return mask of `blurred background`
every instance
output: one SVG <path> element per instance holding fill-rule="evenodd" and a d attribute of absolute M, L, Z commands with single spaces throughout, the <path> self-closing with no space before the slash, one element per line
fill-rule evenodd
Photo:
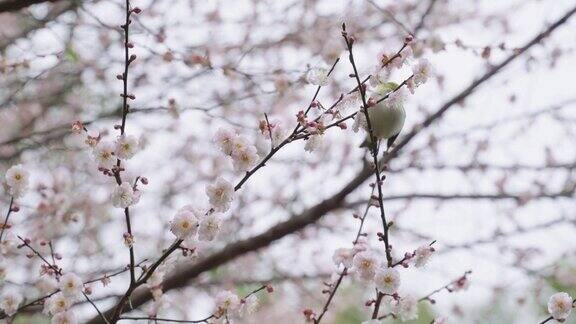
<path fill-rule="evenodd" d="M 510 56 L 576 5 L 575 1 L 337 0 L 297 0 L 175 1 L 131 0 L 143 13 L 133 17 L 130 34 L 137 60 L 130 68 L 129 92 L 135 95 L 127 123 L 127 133 L 139 138 L 141 151 L 125 165 L 128 175 L 148 178 L 139 203 L 131 209 L 137 261 L 156 258 L 173 240 L 168 223 L 183 205 L 206 206 L 205 187 L 221 175 L 236 184 L 242 177 L 212 141 L 220 126 L 247 136 L 264 158 L 269 145 L 257 127 L 264 115 L 291 130 L 296 124 L 296 114 L 308 106 L 317 88 L 305 79 L 310 68 L 329 67 L 340 57 L 327 85 L 319 92 L 318 101 L 326 108 L 356 85 L 341 34 L 341 23 L 355 39 L 355 57 L 361 77 L 372 74 L 383 54 L 392 55 L 400 49 L 407 35 L 413 35 L 411 62 L 426 57 L 434 69 L 430 80 L 406 99 L 407 120 L 398 141 L 415 129 L 415 135 L 389 163 L 383 188 L 386 214 L 394 223 L 390 239 L 396 257 L 433 241 L 436 251 L 426 268 L 402 270 L 401 292 L 422 297 L 472 270 L 467 290 L 437 293 L 434 303 L 420 302 L 420 317 L 411 323 L 429 323 L 437 316 L 447 317 L 449 323 L 537 323 L 547 317 L 546 304 L 551 293 L 563 291 L 576 295 L 575 223 L 576 153 L 576 32 L 576 19 L 569 20 L 454 104 L 427 128 L 421 123 L 492 68 Z M 82 121 L 91 135 L 115 138 L 113 126 L 120 122 L 122 82 L 115 79 L 124 67 L 123 36 L 124 0 L 62 0 L 3 10 L 0 14 L 0 170 L 21 162 L 30 171 L 32 191 L 19 201 L 20 212 L 11 218 L 12 227 L 2 242 L 2 255 L 11 268 L 2 289 L 17 287 L 29 300 L 39 296 L 39 259 L 27 257 L 15 235 L 26 237 L 42 251 L 47 240 L 62 257 L 58 264 L 86 280 L 122 269 L 128 260 L 122 237 L 125 225 L 122 210 L 112 207 L 109 197 L 115 183 L 99 172 L 84 137 L 72 132 L 72 122 Z M 249 249 L 195 276 L 165 286 L 163 303 L 149 300 L 133 313 L 155 312 L 174 319 L 197 319 L 212 314 L 215 294 L 228 288 L 242 295 L 270 281 L 275 293 L 264 295 L 256 312 L 239 323 L 301 323 L 304 308 L 319 312 L 329 296 L 321 292 L 337 273 L 331 257 L 337 248 L 350 247 L 360 224 L 352 215 L 363 213 L 371 193 L 370 176 L 310 224 L 265 242 L 261 249 Z M 200 248 L 198 259 L 176 253 L 170 258 L 166 278 L 190 268 L 202 259 L 302 215 L 352 182 L 370 157 L 359 145 L 365 135 L 353 132 L 351 119 L 345 129 L 329 128 L 320 146 L 313 152 L 304 151 L 305 141 L 292 142 L 280 151 L 239 190 L 231 210 L 223 215 L 222 229 L 216 241 Z M 373 297 L 374 289 L 346 276 L 324 320 L 328 323 L 359 323 L 369 318 L 372 310 L 363 304 Z M 103 309 L 111 307 L 126 288 L 127 273 L 114 278 L 107 287 L 94 283 L 92 299 Z M 371 208 L 364 228 L 371 246 L 384 250 L 376 235 L 382 226 L 377 208 Z M 16 316 L 15 323 L 45 323 L 50 320 L 36 306 Z M 75 307 L 82 323 L 95 316 L 92 306 L 82 302 Z M 400 83 L 412 72 L 408 67 L 394 70 L 387 80 Z M 1 195 L 2 206 L 8 206 L 9 195 Z M 357 107 L 342 107 L 342 114 L 353 112 Z M 576 323 L 574 315 L 565 323 Z"/>

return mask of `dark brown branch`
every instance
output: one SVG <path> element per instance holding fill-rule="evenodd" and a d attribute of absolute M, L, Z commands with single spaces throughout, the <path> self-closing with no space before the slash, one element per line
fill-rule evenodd
<path fill-rule="evenodd" d="M 11 12 L 26 8 L 33 5 L 42 3 L 47 2 L 56 2 L 61 0 L 5 0 L 0 2 L 0 13 L 7 12 Z"/>

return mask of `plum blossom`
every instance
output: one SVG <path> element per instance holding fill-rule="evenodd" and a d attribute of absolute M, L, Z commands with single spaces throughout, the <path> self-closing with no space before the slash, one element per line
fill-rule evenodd
<path fill-rule="evenodd" d="M 366 251 L 369 249 L 368 243 L 366 237 L 362 236 L 363 237 L 359 237 L 353 246 L 353 250 L 354 254 L 361 252 Z"/>
<path fill-rule="evenodd" d="M 123 182 L 122 184 L 116 187 L 112 193 L 111 197 L 113 206 L 119 208 L 126 208 L 135 204 L 139 201 L 140 197 L 140 190 L 134 190 L 132 186 L 128 182 Z"/>
<path fill-rule="evenodd" d="M 81 294 L 83 287 L 83 283 L 81 279 L 76 274 L 72 273 L 67 273 L 60 278 L 59 287 L 63 294 L 68 297 L 75 297 Z"/>
<path fill-rule="evenodd" d="M 573 300 L 571 296 L 564 292 L 559 292 L 552 295 L 549 300 L 547 307 L 550 314 L 555 320 L 562 321 L 566 320 L 569 316 L 572 310 L 573 304 Z"/>
<path fill-rule="evenodd" d="M 234 150 L 232 155 L 233 159 L 233 163 L 235 170 L 241 172 L 245 171 L 249 171 L 253 166 L 255 166 L 258 160 L 259 156 L 258 156 L 256 147 L 252 146 L 248 146 L 242 150 Z"/>
<path fill-rule="evenodd" d="M 17 164 L 8 169 L 5 176 L 6 183 L 9 189 L 9 193 L 14 197 L 19 197 L 23 196 L 26 192 L 28 188 L 29 182 L 29 173 L 21 164 Z"/>
<path fill-rule="evenodd" d="M 201 220 L 198 232 L 198 239 L 202 241 L 211 241 L 215 238 L 218 233 L 220 229 L 220 221 L 216 215 L 212 214 L 205 217 Z"/>
<path fill-rule="evenodd" d="M 354 93 L 346 94 L 337 106 L 339 112 L 344 113 L 345 113 L 350 110 L 357 110 L 361 105 L 361 99 L 358 92 L 352 92 Z"/>
<path fill-rule="evenodd" d="M 193 235 L 195 235 L 198 229 L 199 222 L 195 215 L 193 211 L 183 208 L 177 212 L 173 219 L 170 223 L 170 231 L 180 240 L 184 240 L 188 238 Z"/>
<path fill-rule="evenodd" d="M 393 302 L 392 308 L 392 312 L 397 316 L 404 322 L 418 318 L 418 300 L 414 297 L 410 295 L 406 295 L 398 300 Z"/>
<path fill-rule="evenodd" d="M 237 136 L 233 131 L 228 129 L 221 128 L 216 132 L 214 140 L 216 144 L 223 153 L 227 155 L 231 155 L 233 150 L 233 146 L 236 135 Z"/>
<path fill-rule="evenodd" d="M 236 135 L 232 140 L 232 149 L 230 155 L 233 157 L 244 151 L 250 147 L 251 146 L 252 146 L 249 141 L 245 136 L 241 135 Z"/>
<path fill-rule="evenodd" d="M 7 314 L 5 315 L 11 316 L 15 314 L 17 312 L 19 304 L 21 303 L 23 299 L 21 295 L 13 291 L 6 291 L 2 296 L 0 300 L 0 309 L 1 309 Z"/>
<path fill-rule="evenodd" d="M 77 319 L 75 315 L 71 310 L 63 312 L 54 315 L 51 321 L 52 324 L 74 324 L 78 323 Z"/>
<path fill-rule="evenodd" d="M 4 255 L 8 254 L 15 251 L 17 248 L 17 241 L 16 237 L 13 232 L 9 232 L 4 235 L 2 242 L 0 242 L 0 253 Z"/>
<path fill-rule="evenodd" d="M 354 122 L 352 128 L 355 133 L 359 132 L 360 129 L 366 129 L 367 127 L 367 123 L 365 115 L 363 110 L 360 108 L 355 115 L 354 120 Z"/>
<path fill-rule="evenodd" d="M 208 196 L 210 204 L 218 211 L 222 212 L 226 212 L 230 207 L 232 201 L 234 197 L 234 188 L 232 184 L 226 180 L 220 177 L 218 177 L 215 183 L 207 186 L 206 189 L 206 193 Z"/>
<path fill-rule="evenodd" d="M 323 136 L 318 134 L 310 136 L 306 142 L 304 149 L 308 152 L 312 152 L 318 149 L 321 145 L 323 141 Z"/>
<path fill-rule="evenodd" d="M 136 153 L 139 147 L 139 143 L 137 138 L 132 135 L 125 136 L 127 135 L 122 135 L 117 138 L 115 145 L 115 152 L 117 157 L 123 160 L 127 160 L 133 157 Z"/>
<path fill-rule="evenodd" d="M 416 267 L 422 267 L 426 265 L 434 251 L 436 251 L 431 247 L 427 245 L 426 245 L 418 248 L 414 251 L 414 256 L 412 260 L 414 261 Z"/>
<path fill-rule="evenodd" d="M 106 141 L 100 141 L 94 148 L 92 152 L 94 158 L 98 164 L 98 167 L 108 169 L 112 168 L 116 162 L 115 153 L 114 154 L 115 149 L 114 145 L 110 142 Z"/>
<path fill-rule="evenodd" d="M 391 268 L 379 268 L 376 272 L 374 278 L 374 282 L 379 291 L 386 294 L 391 294 L 396 293 L 400 285 L 400 276 L 399 272 L 395 269 Z"/>
<path fill-rule="evenodd" d="M 275 123 L 274 127 L 272 129 L 272 143 L 274 147 L 275 147 L 281 144 L 282 142 L 286 137 L 286 130 L 283 125 L 279 123 Z"/>
<path fill-rule="evenodd" d="M 352 271 L 355 272 L 359 279 L 366 281 L 369 281 L 373 279 L 377 268 L 379 267 L 380 263 L 377 256 L 374 252 L 370 251 L 366 251 L 358 253 L 354 256 L 353 261 L 353 266 Z"/>
<path fill-rule="evenodd" d="M 307 73 L 306 78 L 307 82 L 313 85 L 320 86 L 324 86 L 328 84 L 328 82 L 329 74 L 328 76 L 329 71 L 327 68 L 319 67 L 314 67 L 316 68 L 311 68 Z"/>
<path fill-rule="evenodd" d="M 408 84 L 409 89 L 413 93 L 415 88 L 427 82 L 428 79 L 432 73 L 432 68 L 430 63 L 427 59 L 423 58 L 417 62 L 417 64 L 412 67 L 413 76 Z"/>
<path fill-rule="evenodd" d="M 230 291 L 226 290 L 219 293 L 216 297 L 216 305 L 217 309 L 215 313 L 215 317 L 221 317 L 225 315 L 233 315 L 240 307 L 241 302 L 239 297 L 235 294 Z"/>
<path fill-rule="evenodd" d="M 54 315 L 59 313 L 64 312 L 70 308 L 72 304 L 72 301 L 69 296 L 64 295 L 62 292 L 58 292 L 47 299 L 44 304 L 44 308 L 43 312 L 46 314 Z"/>
<path fill-rule="evenodd" d="M 335 251 L 332 258 L 332 259 L 335 265 L 338 266 L 342 264 L 343 266 L 347 268 L 351 268 L 353 264 L 353 258 L 355 253 L 352 249 L 344 248 L 340 248 L 336 250 Z"/>

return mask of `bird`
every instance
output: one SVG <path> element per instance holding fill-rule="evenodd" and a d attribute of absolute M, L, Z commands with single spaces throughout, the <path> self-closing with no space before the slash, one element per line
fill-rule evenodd
<path fill-rule="evenodd" d="M 387 149 L 389 149 L 397 138 L 401 131 L 404 125 L 406 117 L 406 113 L 401 100 L 384 100 L 371 107 L 368 108 L 368 114 L 373 131 L 374 137 L 378 140 L 387 139 Z M 368 133 L 366 140 L 362 143 L 361 147 L 368 147 L 370 142 L 370 136 Z M 364 114 L 363 110 L 358 112 Z"/>

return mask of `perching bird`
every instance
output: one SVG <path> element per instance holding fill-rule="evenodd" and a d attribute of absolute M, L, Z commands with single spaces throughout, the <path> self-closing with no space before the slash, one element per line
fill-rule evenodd
<path fill-rule="evenodd" d="M 377 140 L 387 139 L 387 148 L 389 149 L 400 133 L 404 125 L 406 114 L 405 110 L 401 101 L 391 100 L 393 101 L 385 100 L 373 106 L 368 108 L 368 113 L 373 130 L 373 134 Z M 368 143 L 370 143 L 370 137 L 367 133 L 367 138 L 361 146 L 362 147 L 368 147 Z M 363 114 L 364 113 L 361 109 L 359 113 Z"/>

